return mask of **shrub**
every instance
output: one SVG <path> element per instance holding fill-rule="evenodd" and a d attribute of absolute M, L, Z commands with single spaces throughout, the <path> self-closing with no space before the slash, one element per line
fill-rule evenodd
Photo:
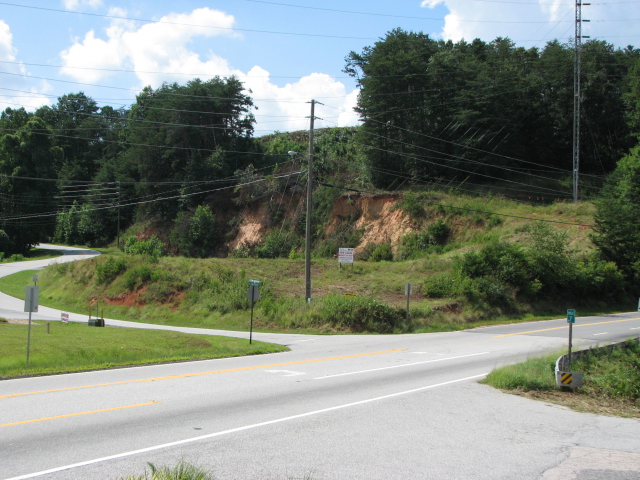
<path fill-rule="evenodd" d="M 414 259 L 430 253 L 441 253 L 443 249 L 434 239 L 428 230 L 415 233 L 408 233 L 400 240 L 400 247 L 398 251 L 398 260 Z"/>
<path fill-rule="evenodd" d="M 155 261 L 159 257 L 166 256 L 166 249 L 163 243 L 154 235 L 146 240 L 138 240 L 132 236 L 125 241 L 124 252 L 131 255 L 150 255 Z"/>
<path fill-rule="evenodd" d="M 375 247 L 371 253 L 368 260 L 373 262 L 386 261 L 393 261 L 393 255 L 390 243 L 385 242 L 377 245 Z"/>
<path fill-rule="evenodd" d="M 285 233 L 279 230 L 272 230 L 265 238 L 262 244 L 255 248 L 254 252 L 258 258 L 287 258 L 289 255 L 292 249 L 296 249 L 300 244 L 300 238 L 290 232 Z"/>
<path fill-rule="evenodd" d="M 451 232 L 450 227 L 446 224 L 444 220 L 440 218 L 434 223 L 428 227 L 428 234 L 435 244 L 440 245 L 444 245 L 447 241 L 449 237 Z"/>
<path fill-rule="evenodd" d="M 115 258 L 110 256 L 103 262 L 98 261 L 96 265 L 96 282 L 100 285 L 108 285 L 119 275 L 125 271 L 127 267 L 126 261 L 123 259 L 116 260 Z"/>
<path fill-rule="evenodd" d="M 126 272 L 125 279 L 125 285 L 128 290 L 132 291 L 149 282 L 154 278 L 154 272 L 149 265 L 140 265 L 130 269 Z"/>
<path fill-rule="evenodd" d="M 458 267 L 461 274 L 471 279 L 477 279 L 490 276 L 503 283 L 521 290 L 528 292 L 532 278 L 531 268 L 525 252 L 521 247 L 515 244 L 493 242 L 484 247 L 479 251 L 469 252 L 463 256 L 459 263 Z"/>
<path fill-rule="evenodd" d="M 469 303 L 482 310 L 489 310 L 493 308 L 505 308 L 509 309 L 514 308 L 514 304 L 511 293 L 507 287 L 494 278 L 487 277 L 472 279 L 467 279 L 461 283 L 461 294 Z"/>
<path fill-rule="evenodd" d="M 347 297 L 334 294 L 322 297 L 320 307 L 322 312 L 322 316 L 334 326 L 343 327 L 355 332 L 391 333 L 399 329 L 405 328 L 404 323 L 406 316 L 404 310 L 392 307 L 369 297 Z"/>
<path fill-rule="evenodd" d="M 401 209 L 405 214 L 407 214 L 413 218 L 420 218 L 425 215 L 425 211 L 422 200 L 418 194 L 409 191 L 405 193 L 402 197 L 397 203 L 397 208 Z"/>
<path fill-rule="evenodd" d="M 458 284 L 460 280 L 456 275 L 449 273 L 438 273 L 427 278 L 424 282 L 422 287 L 422 291 L 425 296 L 429 298 L 444 298 L 456 295 L 459 291 Z"/>
<path fill-rule="evenodd" d="M 209 206 L 199 205 L 191 217 L 185 212 L 179 213 L 174 223 L 174 227 L 170 235 L 171 243 L 176 246 L 178 251 L 181 255 L 189 257 L 204 258 L 208 256 L 218 245 L 218 240 L 215 216 Z"/>

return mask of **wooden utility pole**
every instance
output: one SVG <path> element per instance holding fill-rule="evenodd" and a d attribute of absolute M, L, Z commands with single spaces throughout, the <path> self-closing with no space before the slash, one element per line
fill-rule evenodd
<path fill-rule="evenodd" d="M 311 287 L 311 228 L 312 206 L 313 172 L 312 168 L 314 151 L 313 146 L 314 122 L 315 118 L 314 114 L 316 101 L 311 99 L 310 127 L 309 132 L 308 172 L 307 197 L 306 222 L 305 249 L 305 297 L 307 302 L 310 303 L 312 298 Z"/>

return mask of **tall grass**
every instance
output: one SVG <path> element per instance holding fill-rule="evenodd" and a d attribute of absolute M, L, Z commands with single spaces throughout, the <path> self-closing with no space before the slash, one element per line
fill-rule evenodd
<path fill-rule="evenodd" d="M 173 467 L 163 466 L 158 468 L 154 464 L 148 463 L 150 470 L 141 475 L 131 475 L 126 477 L 122 477 L 118 480 L 215 480 L 211 473 L 202 468 L 190 464 L 182 461 Z"/>

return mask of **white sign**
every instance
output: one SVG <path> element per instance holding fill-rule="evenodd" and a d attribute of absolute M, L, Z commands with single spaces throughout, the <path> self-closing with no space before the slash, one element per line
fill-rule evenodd
<path fill-rule="evenodd" d="M 64 323 L 69 323 L 69 314 L 67 313 L 61 313 L 61 322 Z"/>
<path fill-rule="evenodd" d="M 25 289 L 25 301 L 24 312 L 38 312 L 39 294 L 39 287 L 35 286 L 27 286 Z"/>
<path fill-rule="evenodd" d="M 354 249 L 352 248 L 339 248 L 339 252 L 338 257 L 339 263 L 353 263 L 354 259 Z"/>

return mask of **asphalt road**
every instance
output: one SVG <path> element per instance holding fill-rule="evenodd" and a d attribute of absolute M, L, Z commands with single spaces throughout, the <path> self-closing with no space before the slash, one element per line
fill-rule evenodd
<path fill-rule="evenodd" d="M 149 463 L 174 466 L 180 459 L 211 469 L 216 479 L 545 479 L 640 479 L 640 421 L 576 413 L 565 408 L 501 393 L 476 382 L 495 367 L 545 352 L 567 348 L 567 320 L 561 320 L 492 327 L 452 333 L 389 336 L 380 335 L 324 336 L 254 334 L 254 338 L 288 345 L 292 351 L 284 353 L 33 378 L 0 382 L 0 479 L 112 479 L 143 472 Z M 574 330 L 574 349 L 619 340 L 635 335 L 640 330 L 640 313 L 578 318 Z M 204 334 L 220 332 L 194 329 L 179 329 Z M 37 313 L 59 319 L 59 312 Z M 248 337 L 246 333 L 223 332 L 228 335 Z"/>

